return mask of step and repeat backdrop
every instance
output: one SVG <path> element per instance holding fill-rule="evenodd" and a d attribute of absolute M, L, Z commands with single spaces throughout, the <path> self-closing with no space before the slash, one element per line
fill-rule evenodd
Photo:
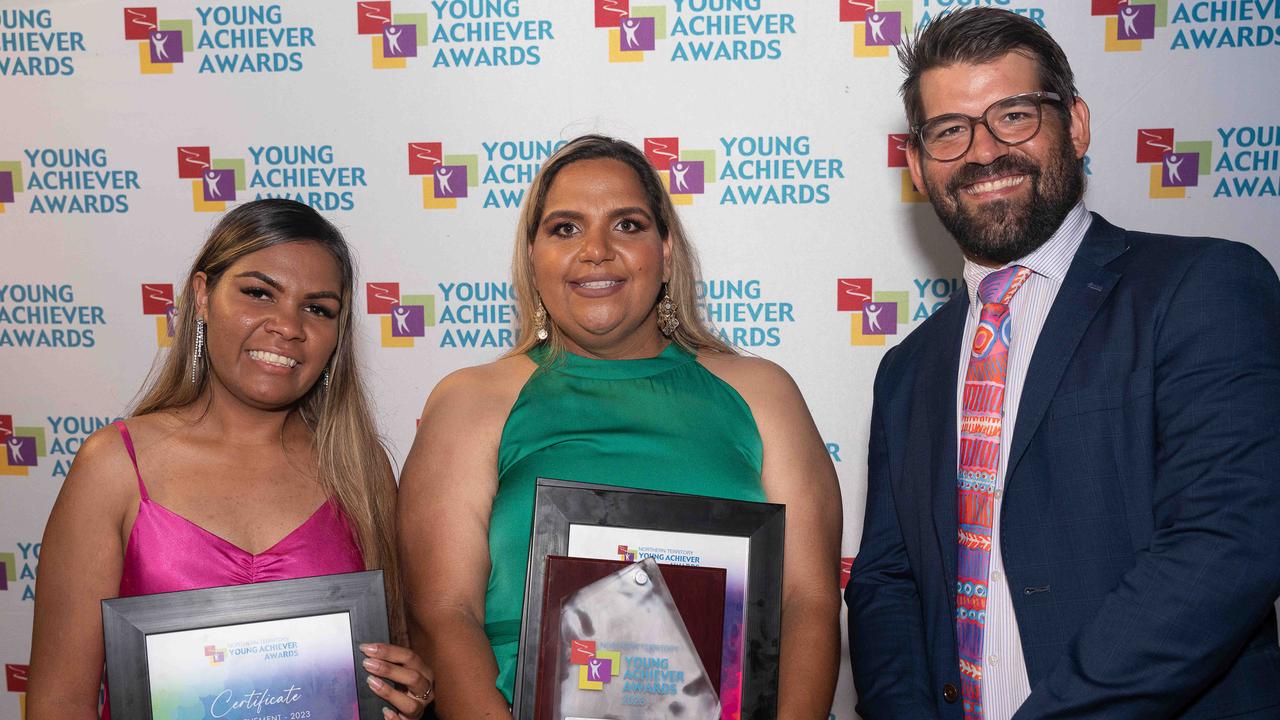
<path fill-rule="evenodd" d="M 1156 231 L 1224 236 L 1250 243 L 1280 265 L 1280 78 L 1280 1 L 1244 0 L 355 0 L 234 4 L 157 0 L 151 4 L 4 0 L 0 7 L 0 451 L 0 720 L 23 718 L 33 602 L 45 519 L 84 437 L 122 415 L 155 360 L 170 345 L 173 296 L 200 243 L 223 212 L 252 198 L 290 197 L 313 205 L 342 228 L 359 253 L 358 333 L 381 428 L 401 463 L 427 392 L 446 372 L 497 358 L 512 342 L 513 296 L 507 275 L 518 209 L 538 165 L 565 140 L 586 132 L 605 133 L 640 145 L 668 180 L 704 264 L 699 308 L 728 341 L 788 368 L 805 394 L 841 478 L 845 516 L 845 573 L 857 551 L 865 493 L 865 449 L 873 374 L 881 355 L 939 307 L 958 286 L 961 257 L 907 177 L 895 47 L 912 29 L 953 7 L 1003 6 L 1044 25 L 1066 48 L 1094 117 L 1087 205 L 1120 225 Z M 832 717 L 853 719 L 853 689 L 845 660 Z"/>

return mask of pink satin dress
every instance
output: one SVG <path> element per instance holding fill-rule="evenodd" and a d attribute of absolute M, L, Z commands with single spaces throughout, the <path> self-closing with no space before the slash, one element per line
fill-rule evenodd
<path fill-rule="evenodd" d="M 123 597 L 361 571 L 365 569 L 363 558 L 345 517 L 334 501 L 326 501 L 306 520 L 274 545 L 260 553 L 250 553 L 151 500 L 140 473 L 132 440 L 124 422 L 117 420 L 116 425 L 133 464 L 140 493 L 139 509 L 126 546 L 118 596 Z M 104 707 L 103 719 L 110 720 L 109 709 Z"/>

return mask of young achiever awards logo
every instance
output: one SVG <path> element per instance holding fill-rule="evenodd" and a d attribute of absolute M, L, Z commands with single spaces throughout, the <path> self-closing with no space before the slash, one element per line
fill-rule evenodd
<path fill-rule="evenodd" d="M 786 8 L 786 3 L 766 0 L 751 0 L 747 2 L 726 2 L 722 0 L 674 0 L 670 3 L 634 3 L 629 0 L 594 0 L 594 27 L 607 31 L 608 59 L 611 63 L 641 62 L 652 56 L 667 58 L 670 62 L 703 63 L 746 61 L 774 61 L 782 58 L 785 48 L 783 37 L 796 34 L 796 21 L 793 13 L 773 11 Z"/>
<path fill-rule="evenodd" d="M 850 315 L 850 346 L 886 346 L 887 338 L 897 336 L 907 330 L 909 325 L 924 320 L 941 307 L 961 286 L 959 279 L 919 277 L 912 280 L 912 290 L 877 290 L 875 280 L 869 277 L 846 277 L 837 279 L 836 311 Z"/>
<path fill-rule="evenodd" d="M 563 139 L 502 138 L 482 141 L 479 153 L 445 153 L 451 147 L 439 140 L 408 142 L 408 175 L 422 178 L 422 207 L 429 210 L 456 209 L 459 201 L 480 203 L 481 209 L 507 209 L 519 207 L 525 192 L 544 161 L 565 144 Z"/>
<path fill-rule="evenodd" d="M 83 32 L 63 29 L 52 8 L 32 8 L 10 7 L 8 2 L 4 10 L 0 10 L 0 77 L 67 77 L 76 73 L 76 62 L 87 52 Z"/>
<path fill-rule="evenodd" d="M 431 0 L 429 12 L 393 12 L 392 1 L 357 0 L 357 34 L 370 36 L 373 69 L 405 69 L 412 62 L 429 62 L 432 68 L 531 66 L 540 64 L 545 43 L 555 41 L 552 20 L 526 17 L 518 0 L 460 1 Z"/>
<path fill-rule="evenodd" d="M 367 187 L 366 170 L 362 165 L 339 165 L 337 152 L 331 144 L 248 145 L 248 163 L 244 157 L 212 157 L 211 146 L 181 146 L 177 147 L 178 179 L 191 181 L 193 212 L 223 212 L 229 203 L 264 198 L 288 198 L 306 204 L 320 211 L 349 211 L 355 209 L 359 197 L 358 190 Z"/>
<path fill-rule="evenodd" d="M 662 177 L 674 204 L 689 205 L 699 196 L 712 195 L 722 205 L 804 205 L 829 203 L 831 195 L 831 180 L 845 178 L 843 159 L 817 154 L 811 137 L 805 133 L 763 135 L 721 136 L 715 149 L 682 147 L 682 138 L 675 136 L 645 137 L 643 143 L 644 153 Z"/>
<path fill-rule="evenodd" d="M 366 286 L 366 305 L 368 314 L 381 316 L 380 323 L 381 347 L 410 348 L 415 346 L 415 340 L 426 336 L 426 328 L 436 324 L 435 311 L 435 296 L 431 294 L 406 294 L 402 296 L 399 282 L 368 282 Z"/>
<path fill-rule="evenodd" d="M 3 444 L 3 453 L 0 453 L 0 476 L 27 476 L 31 468 L 38 466 L 40 458 L 46 456 L 47 450 L 45 428 L 41 426 L 20 426 L 15 424 L 13 414 L 0 414 L 0 444 Z"/>
<path fill-rule="evenodd" d="M 143 316 L 155 316 L 156 336 L 157 348 L 166 348 L 171 347 L 175 331 L 177 309 L 175 302 L 174 284 L 170 283 L 141 283 L 142 311 Z"/>
<path fill-rule="evenodd" d="M 578 666 L 578 690 L 603 691 L 605 684 L 610 683 L 620 674 L 622 663 L 621 652 L 598 649 L 596 641 L 573 639 L 570 646 L 570 664 Z"/>
<path fill-rule="evenodd" d="M 892 169 L 899 169 L 899 185 L 900 201 L 906 203 L 927 202 L 927 198 L 915 187 L 909 168 L 906 155 L 909 151 L 910 133 L 905 133 L 888 133 L 887 152 L 887 166 Z"/>
<path fill-rule="evenodd" d="M 852 28 L 852 55 L 859 58 L 888 57 L 891 49 L 901 44 L 905 31 L 913 28 L 913 0 L 839 0 L 839 22 L 850 23 Z"/>
<path fill-rule="evenodd" d="M 1180 199 L 1186 197 L 1187 188 L 1199 186 L 1201 176 L 1208 175 L 1211 169 L 1213 146 L 1212 141 L 1176 141 L 1174 128 L 1149 128 L 1137 130 L 1137 163 L 1149 165 L 1149 196 L 1153 199 Z"/>
<path fill-rule="evenodd" d="M 1104 49 L 1109 52 L 1131 52 L 1143 50 L 1145 40 L 1163 45 L 1167 42 L 1169 51 L 1197 52 L 1251 48 L 1273 49 L 1280 41 L 1280 4 L 1266 0 L 1091 0 L 1090 13 L 1105 18 Z"/>
<path fill-rule="evenodd" d="M 195 65 L 198 74 L 246 74 L 299 72 L 304 68 L 305 50 L 316 46 L 314 27 L 287 24 L 281 5 L 215 5 L 196 6 L 196 21 L 189 18 L 161 18 L 157 6 L 123 7 L 124 40 L 137 43 L 140 73 L 146 75 L 173 74 L 176 66 Z"/>

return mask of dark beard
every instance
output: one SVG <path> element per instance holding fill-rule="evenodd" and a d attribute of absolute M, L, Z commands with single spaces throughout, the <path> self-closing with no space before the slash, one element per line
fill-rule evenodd
<path fill-rule="evenodd" d="M 1075 157 L 1071 143 L 1064 138 L 1054 155 L 1043 169 L 1027 157 L 1013 154 L 1002 156 L 988 165 L 966 164 L 950 179 L 943 195 L 939 195 L 936 188 L 928 187 L 930 198 L 941 198 L 932 203 L 938 217 L 955 239 L 966 256 L 976 261 L 993 266 L 1001 266 L 1030 254 L 1049 239 L 1082 196 L 1084 188 L 1083 164 Z M 999 200 L 986 203 L 972 212 L 959 202 L 963 186 L 1010 173 L 1026 175 L 1031 193 L 1030 200 Z"/>

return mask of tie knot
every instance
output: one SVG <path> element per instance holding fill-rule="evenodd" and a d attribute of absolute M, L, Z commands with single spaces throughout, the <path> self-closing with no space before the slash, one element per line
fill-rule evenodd
<path fill-rule="evenodd" d="M 1007 305 L 1013 296 L 1024 283 L 1031 273 L 1030 269 L 1022 266 L 1014 265 L 989 274 L 980 283 L 978 293 L 979 299 L 983 305 L 996 304 Z"/>

